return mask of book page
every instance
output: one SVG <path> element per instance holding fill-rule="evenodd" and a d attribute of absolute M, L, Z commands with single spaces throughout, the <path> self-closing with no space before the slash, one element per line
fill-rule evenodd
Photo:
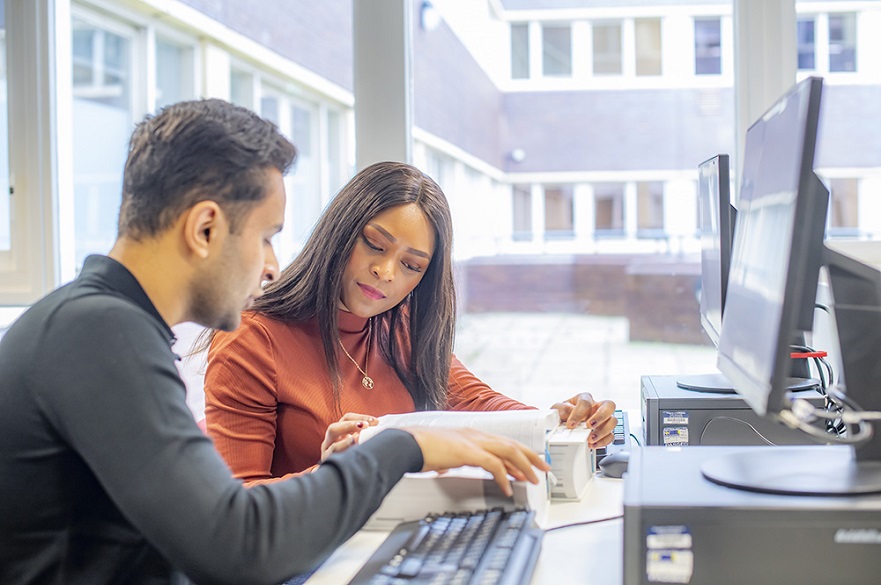
<path fill-rule="evenodd" d="M 505 436 L 524 443 L 527 447 L 541 454 L 545 454 L 547 433 L 558 425 L 560 421 L 558 412 L 554 410 L 514 410 L 512 411 L 425 411 L 402 414 L 386 415 L 379 417 L 379 424 L 361 431 L 359 441 L 363 442 L 386 428 L 423 427 L 455 428 L 460 427 L 475 428 L 486 432 Z"/>

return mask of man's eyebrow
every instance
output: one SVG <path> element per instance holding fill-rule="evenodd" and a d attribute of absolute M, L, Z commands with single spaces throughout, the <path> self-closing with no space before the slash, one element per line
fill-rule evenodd
<path fill-rule="evenodd" d="M 379 225 L 374 223 L 369 223 L 368 225 L 375 229 L 385 236 L 387 239 L 393 243 L 397 242 L 397 239 L 385 229 Z M 407 248 L 407 251 L 412 254 L 423 257 L 429 260 L 431 259 L 431 255 L 426 252 L 412 248 Z"/>

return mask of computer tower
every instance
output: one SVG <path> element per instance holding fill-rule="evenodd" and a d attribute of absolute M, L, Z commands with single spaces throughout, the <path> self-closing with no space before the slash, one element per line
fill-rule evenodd
<path fill-rule="evenodd" d="M 682 446 L 709 445 L 790 445 L 815 443 L 806 434 L 758 416 L 737 394 L 716 393 L 687 390 L 677 387 L 677 376 L 641 376 L 641 410 L 645 445 Z M 795 393 L 800 397 L 807 399 L 816 406 L 822 407 L 825 399 L 815 389 Z"/>
<path fill-rule="evenodd" d="M 781 447 L 697 447 L 683 448 L 645 447 L 632 452 L 624 484 L 624 585 L 683 583 L 691 585 L 729 585 L 749 583 L 767 585 L 802 585 L 840 583 L 851 585 L 876 585 L 881 579 L 881 494 L 837 497 L 764 494 L 717 485 L 702 476 L 701 466 L 710 459 L 738 452 L 781 450 L 841 450 L 849 447 L 816 445 Z"/>

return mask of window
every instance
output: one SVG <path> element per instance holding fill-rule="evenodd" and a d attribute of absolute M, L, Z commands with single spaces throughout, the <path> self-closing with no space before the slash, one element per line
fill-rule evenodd
<path fill-rule="evenodd" d="M 799 17 L 797 22 L 798 70 L 812 70 L 816 69 L 815 30 L 815 16 Z"/>
<path fill-rule="evenodd" d="M 297 149 L 297 156 L 292 167 L 284 178 L 288 199 L 286 210 L 285 228 L 276 240 L 276 252 L 283 266 L 297 253 L 309 235 L 325 204 L 342 186 L 351 174 L 352 169 L 348 157 L 347 127 L 344 110 L 335 105 L 307 95 L 308 91 L 298 91 L 263 72 L 246 64 L 234 63 L 230 68 L 230 98 L 233 103 L 255 110 L 258 114 L 275 124 Z"/>
<path fill-rule="evenodd" d="M 599 23 L 593 25 L 593 74 L 622 74 L 622 32 L 620 23 Z"/>
<path fill-rule="evenodd" d="M 547 77 L 571 77 L 572 69 L 571 42 L 571 28 L 567 25 L 547 25 L 542 28 L 543 34 L 542 38 L 543 48 L 543 75 Z"/>
<path fill-rule="evenodd" d="M 527 241 L 532 239 L 532 215 L 531 194 L 530 185 L 521 185 L 513 185 L 512 194 L 513 226 L 512 239 L 515 241 Z"/>
<path fill-rule="evenodd" d="M 624 183 L 596 183 L 594 187 L 595 215 L 595 232 L 597 236 L 619 236 L 624 234 Z"/>
<path fill-rule="evenodd" d="M 512 79 L 525 79 L 529 78 L 529 35 L 528 24 L 511 24 L 511 75 Z"/>
<path fill-rule="evenodd" d="M 278 252 L 280 261 L 285 264 L 299 248 L 308 236 L 315 221 L 320 214 L 321 206 L 320 161 L 316 154 L 318 149 L 318 109 L 316 105 L 297 99 L 279 89 L 264 86 L 260 115 L 276 124 L 285 136 L 289 138 L 297 148 L 297 157 L 291 171 L 285 176 L 285 181 L 289 204 L 286 213 L 286 226 L 278 243 Z"/>
<path fill-rule="evenodd" d="M 194 74 L 193 51 L 192 47 L 157 37 L 156 44 L 156 109 L 193 97 L 195 93 L 193 85 Z"/>
<path fill-rule="evenodd" d="M 254 97 L 254 76 L 250 73 L 232 68 L 230 72 L 230 102 L 253 110 L 255 108 Z"/>
<path fill-rule="evenodd" d="M 86 255 L 93 253 L 107 253 L 115 241 L 122 186 L 122 171 L 135 118 L 132 100 L 133 52 L 134 31 L 109 21 L 89 20 L 75 15 L 72 19 L 73 104 L 73 203 L 74 273 L 78 272 Z"/>
<path fill-rule="evenodd" d="M 662 71 L 661 44 L 661 21 L 657 18 L 635 19 L 636 66 L 636 76 L 650 76 L 661 75 Z"/>
<path fill-rule="evenodd" d="M 856 72 L 856 18 L 854 13 L 844 13 L 842 14 L 829 14 L 829 72 Z"/>
<path fill-rule="evenodd" d="M 298 153 L 295 172 L 288 174 L 290 185 L 289 198 L 293 214 L 291 225 L 293 236 L 298 245 L 306 239 L 311 232 L 312 226 L 320 214 L 321 208 L 320 162 L 318 155 L 318 110 L 316 105 L 291 99 L 289 110 L 290 121 L 288 135 L 297 148 Z"/>
<path fill-rule="evenodd" d="M 546 186 L 544 190 L 545 204 L 545 239 L 571 239 L 574 235 L 574 226 L 573 189 L 571 185 L 563 185 L 561 186 Z"/>
<path fill-rule="evenodd" d="M 664 186 L 662 182 L 638 182 L 637 187 L 637 221 L 638 237 L 648 238 L 664 237 Z"/>
<path fill-rule="evenodd" d="M 695 19 L 694 23 L 695 43 L 695 75 L 702 75 L 721 74 L 721 22 L 719 18 Z"/>
<path fill-rule="evenodd" d="M 859 213 L 858 180 L 854 178 L 836 178 L 829 180 L 830 192 L 829 231 L 832 236 L 852 236 L 859 234 Z"/>
<path fill-rule="evenodd" d="M 327 116 L 327 129 L 328 151 L 327 157 L 328 177 L 328 192 L 330 196 L 336 194 L 346 181 L 347 177 L 344 160 L 344 148 L 342 115 L 338 112 L 334 110 L 329 110 Z"/>
<path fill-rule="evenodd" d="M 0 21 L 0 252 L 7 252 L 11 250 L 11 229 L 9 181 L 8 118 L 6 51 L 6 31 L 2 21 Z M 0 10 L 4 3 L 0 0 Z"/>

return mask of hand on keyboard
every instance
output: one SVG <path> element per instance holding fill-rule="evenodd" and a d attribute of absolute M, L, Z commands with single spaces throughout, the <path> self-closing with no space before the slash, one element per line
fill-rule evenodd
<path fill-rule="evenodd" d="M 542 457 L 517 441 L 470 428 L 409 427 L 404 429 L 414 436 L 422 451 L 424 462 L 422 471 L 440 471 L 463 466 L 476 466 L 484 468 L 491 473 L 506 495 L 510 496 L 514 494 L 507 474 L 518 480 L 525 480 L 535 484 L 539 481 L 533 467 L 545 472 L 551 469 Z"/>

